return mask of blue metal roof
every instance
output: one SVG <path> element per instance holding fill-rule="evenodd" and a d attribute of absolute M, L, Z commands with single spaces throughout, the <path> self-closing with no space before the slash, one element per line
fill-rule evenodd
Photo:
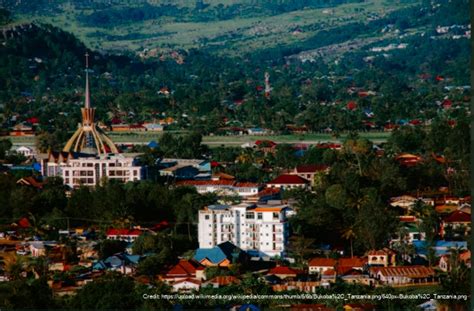
<path fill-rule="evenodd" d="M 201 248 L 197 249 L 194 259 L 200 262 L 202 260 L 206 258 L 213 263 L 217 264 L 221 262 L 227 258 L 227 257 L 222 250 L 218 247 L 213 247 L 215 248 Z"/>

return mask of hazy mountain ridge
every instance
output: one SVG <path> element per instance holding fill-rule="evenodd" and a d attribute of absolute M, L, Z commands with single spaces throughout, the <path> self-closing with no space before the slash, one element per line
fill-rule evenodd
<path fill-rule="evenodd" d="M 222 1 L 171 2 L 165 1 L 135 1 L 130 4 L 118 1 L 49 1 L 36 9 L 39 3 L 31 4 L 24 0 L 19 2 L 7 1 L 7 8 L 11 9 L 19 20 L 50 23 L 75 34 L 91 48 L 119 51 L 123 50 L 140 52 L 146 49 L 210 48 L 216 52 L 239 54 L 281 45 L 297 45 L 312 37 L 324 29 L 328 30 L 352 22 L 368 22 L 382 18 L 391 12 L 417 4 L 417 0 L 392 1 L 380 0 L 361 1 L 357 0 L 307 0 L 303 1 L 289 0 L 267 1 L 227 1 L 225 6 Z"/>

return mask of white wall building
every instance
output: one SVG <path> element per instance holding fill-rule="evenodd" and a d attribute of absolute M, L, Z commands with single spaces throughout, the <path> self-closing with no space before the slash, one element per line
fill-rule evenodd
<path fill-rule="evenodd" d="M 42 163 L 43 175 L 48 177 L 55 176 L 59 176 L 63 178 L 64 184 L 72 188 L 76 188 L 81 185 L 90 186 L 96 186 L 104 176 L 110 180 L 118 180 L 124 182 L 132 182 L 144 179 L 144 171 L 142 167 L 135 164 L 134 158 L 125 157 L 120 154 L 111 154 L 100 156 L 91 156 L 74 158 L 71 153 L 67 156 L 55 157 L 51 156 Z"/>
<path fill-rule="evenodd" d="M 192 186 L 196 188 L 197 192 L 201 194 L 210 193 L 215 193 L 219 195 L 236 195 L 244 197 L 248 196 L 257 195 L 260 189 L 263 188 L 259 184 L 246 182 L 236 182 L 232 180 L 185 180 L 177 182 L 177 186 Z"/>
<path fill-rule="evenodd" d="M 198 235 L 200 248 L 211 248 L 221 243 L 228 241 L 253 255 L 262 256 L 285 256 L 286 247 L 288 242 L 289 234 L 288 218 L 293 211 L 287 205 L 277 204 L 273 204 L 259 205 L 242 203 L 237 205 L 215 205 L 209 206 L 199 211 L 199 216 Z"/>
<path fill-rule="evenodd" d="M 35 156 L 35 152 L 33 148 L 28 147 L 24 146 L 17 147 L 19 148 L 14 149 L 17 153 L 22 155 L 28 158 L 31 157 Z"/>

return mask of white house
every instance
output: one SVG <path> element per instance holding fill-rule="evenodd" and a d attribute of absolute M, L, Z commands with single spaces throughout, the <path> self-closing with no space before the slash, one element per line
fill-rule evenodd
<path fill-rule="evenodd" d="M 197 291 L 200 289 L 202 282 L 191 278 L 186 278 L 188 279 L 181 280 L 176 282 L 172 284 L 172 291 L 175 292 L 186 292 Z"/>
<path fill-rule="evenodd" d="M 17 153 L 22 155 L 28 158 L 31 157 L 33 157 L 35 154 L 34 149 L 29 147 L 23 146 L 21 146 L 15 149 L 15 150 Z"/>
<path fill-rule="evenodd" d="M 321 275 L 326 271 L 330 270 L 334 270 L 336 266 L 336 260 L 331 258 L 313 258 L 308 262 L 308 266 L 309 274 L 316 274 Z"/>
<path fill-rule="evenodd" d="M 183 180 L 176 183 L 177 186 L 192 186 L 196 188 L 197 192 L 202 194 L 207 193 L 215 193 L 219 195 L 236 195 L 244 197 L 255 195 L 257 195 L 261 187 L 259 184 L 246 182 L 236 182 L 233 180 Z"/>
<path fill-rule="evenodd" d="M 299 188 L 308 188 L 310 184 L 310 181 L 297 175 L 285 174 L 279 176 L 273 180 L 267 183 L 267 187 L 272 188 L 292 189 Z"/>
<path fill-rule="evenodd" d="M 107 230 L 106 235 L 107 239 L 112 240 L 118 240 L 128 242 L 132 242 L 136 240 L 142 233 L 142 231 L 137 229 L 116 229 L 112 228 Z"/>
<path fill-rule="evenodd" d="M 412 285 L 420 284 L 436 282 L 434 269 L 429 267 L 417 265 L 418 266 L 409 266 L 387 267 L 373 267 L 369 269 L 370 276 L 375 278 L 380 284 L 394 286 L 399 285 L 414 284 Z"/>

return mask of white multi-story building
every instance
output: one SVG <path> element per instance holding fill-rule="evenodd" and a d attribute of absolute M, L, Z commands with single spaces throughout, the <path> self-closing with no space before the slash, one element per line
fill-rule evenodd
<path fill-rule="evenodd" d="M 253 255 L 260 256 L 285 256 L 289 235 L 288 217 L 294 212 L 287 205 L 277 204 L 271 204 L 259 205 L 242 203 L 237 205 L 211 205 L 199 211 L 199 216 L 198 235 L 200 248 L 212 248 L 221 243 L 228 241 Z"/>
<path fill-rule="evenodd" d="M 259 184 L 247 182 L 236 182 L 232 180 L 183 180 L 176 183 L 176 185 L 181 186 L 192 186 L 196 188 L 197 192 L 201 194 L 210 193 L 215 193 L 219 195 L 236 195 L 244 197 L 252 196 L 257 195 L 260 189 L 263 188 Z"/>
<path fill-rule="evenodd" d="M 104 177 L 110 180 L 118 180 L 124 182 L 132 182 L 144 179 L 144 168 L 135 164 L 134 158 L 126 157 L 120 154 L 110 154 L 99 156 L 86 156 L 74 158 L 72 155 L 68 156 L 54 157 L 51 155 L 42 163 L 43 175 L 48 177 L 55 176 L 59 176 L 63 178 L 64 184 L 72 188 L 77 188 L 82 185 L 87 186 L 96 186 Z"/>

